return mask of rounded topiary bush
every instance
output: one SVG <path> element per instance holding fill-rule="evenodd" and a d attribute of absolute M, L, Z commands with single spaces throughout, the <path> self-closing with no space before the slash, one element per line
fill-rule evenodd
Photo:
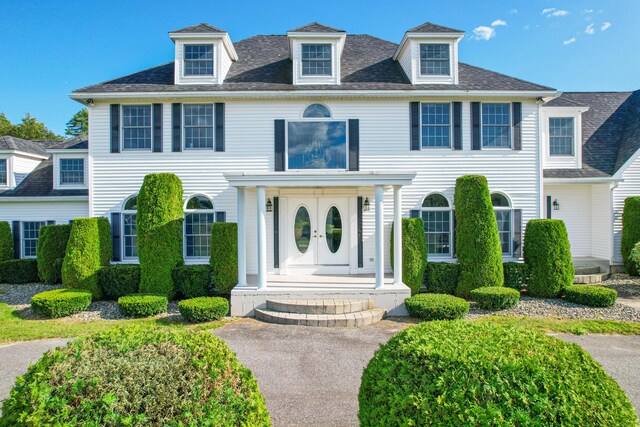
<path fill-rule="evenodd" d="M 146 317 L 166 312 L 168 308 L 168 301 L 167 297 L 163 295 L 141 294 L 132 294 L 118 298 L 118 306 L 119 310 L 124 316 L 131 317 Z"/>
<path fill-rule="evenodd" d="M 468 302 L 461 298 L 445 294 L 419 294 L 405 300 L 405 305 L 408 312 L 413 316 L 425 320 L 449 320 L 463 318 L 469 311 L 470 306 Z"/>
<path fill-rule="evenodd" d="M 586 305 L 592 307 L 610 307 L 615 305 L 617 297 L 617 292 L 613 289 L 600 286 L 586 285 L 573 285 L 566 288 L 564 292 L 564 296 L 566 300 L 579 304 Z"/>
<path fill-rule="evenodd" d="M 47 284 L 56 284 L 61 282 L 62 276 L 61 270 L 72 225 L 62 224 L 59 225 L 48 225 L 40 227 L 37 245 L 37 259 L 38 273 L 43 282 Z"/>
<path fill-rule="evenodd" d="M 92 336 L 75 340 L 65 347 L 48 352 L 19 379 L 4 404 L 0 426 L 38 426 L 43 425 L 90 426 L 271 426 L 270 418 L 256 381 L 250 370 L 239 363 L 234 354 L 222 340 L 209 333 L 183 332 L 170 332 L 146 328 L 119 328 Z"/>
<path fill-rule="evenodd" d="M 637 276 L 639 271 L 637 265 L 631 258 L 631 253 L 636 243 L 640 242 L 640 196 L 633 196 L 625 199 L 622 218 L 622 227 L 621 252 L 625 269 L 629 275 Z"/>
<path fill-rule="evenodd" d="M 67 316 L 87 309 L 92 301 L 92 297 L 91 292 L 83 290 L 69 289 L 57 289 L 49 291 L 42 292 L 33 296 L 31 300 L 31 307 L 34 312 L 40 316 L 51 318 L 57 318 Z"/>
<path fill-rule="evenodd" d="M 411 327 L 399 333 L 377 351 L 363 373 L 359 396 L 359 418 L 362 426 L 463 426 L 467 425 L 520 426 L 635 426 L 637 418 L 633 408 L 622 390 L 588 354 L 579 347 L 530 329 L 464 321 L 424 323 Z"/>
<path fill-rule="evenodd" d="M 524 259 L 529 268 L 529 282 L 527 288 L 530 295 L 540 297 L 554 298 L 559 296 L 567 286 L 572 285 L 575 273 L 573 263 L 568 236 L 563 220 L 545 219 L 533 219 L 528 222 L 524 242 Z"/>
<path fill-rule="evenodd" d="M 200 322 L 205 322 L 222 319 L 229 311 L 229 303 L 227 299 L 220 297 L 196 297 L 198 298 L 187 299 L 179 301 L 178 308 L 183 318 L 188 321 L 193 323 Z"/>
<path fill-rule="evenodd" d="M 13 259 L 13 237 L 11 227 L 9 222 L 4 221 L 0 221 L 0 262 L 1 262 Z"/>
<path fill-rule="evenodd" d="M 417 294 L 422 286 L 427 265 L 427 252 L 423 218 L 402 218 L 402 280 L 411 290 L 412 295 Z M 394 227 L 393 223 L 390 235 L 390 260 L 392 268 L 394 268 Z"/>
<path fill-rule="evenodd" d="M 475 301 L 480 308 L 487 310 L 501 310 L 514 307 L 519 302 L 520 296 L 520 292 L 514 289 L 503 287 L 486 287 L 476 289 L 471 292 L 471 299 Z"/>

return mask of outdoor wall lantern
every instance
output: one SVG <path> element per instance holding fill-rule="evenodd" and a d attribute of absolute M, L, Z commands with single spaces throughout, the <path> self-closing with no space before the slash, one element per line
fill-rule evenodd
<path fill-rule="evenodd" d="M 557 199 L 554 199 L 553 204 L 553 210 L 559 210 L 560 206 Z"/>
<path fill-rule="evenodd" d="M 368 197 L 366 197 L 363 204 L 364 211 L 367 212 L 370 210 L 370 203 Z"/>
<path fill-rule="evenodd" d="M 268 198 L 266 204 L 266 211 L 268 212 L 272 212 L 273 208 L 273 206 L 272 202 L 270 198 Z"/>

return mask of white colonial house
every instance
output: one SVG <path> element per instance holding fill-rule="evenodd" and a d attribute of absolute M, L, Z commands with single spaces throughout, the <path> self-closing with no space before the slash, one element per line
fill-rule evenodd
<path fill-rule="evenodd" d="M 62 143 L 25 141 L 9 137 L 0 138 L 0 220 L 12 222 L 17 257 L 34 257 L 39 226 L 48 222 L 65 223 L 76 217 L 105 216 L 112 224 L 115 263 L 136 263 L 136 196 L 146 173 L 173 172 L 182 179 L 185 196 L 184 256 L 187 263 L 207 263 L 209 252 L 209 225 L 214 221 L 238 222 L 239 283 L 232 293 L 232 314 L 249 316 L 269 298 L 370 298 L 393 314 L 401 314 L 409 290 L 390 266 L 390 228 L 404 217 L 423 217 L 430 261 L 455 261 L 453 199 L 456 177 L 467 174 L 486 175 L 492 194 L 505 260 L 520 260 L 525 225 L 531 218 L 556 217 L 566 222 L 576 263 L 593 263 L 607 269 L 620 264 L 621 209 L 626 196 L 640 193 L 640 93 L 568 93 L 458 62 L 462 31 L 427 23 L 407 31 L 398 44 L 367 35 L 353 35 L 315 22 L 280 35 L 259 35 L 233 43 L 228 33 L 204 23 L 168 33 L 176 48 L 174 61 L 72 92 L 71 97 L 89 108 L 89 141 L 78 139 Z M 401 264 L 399 232 L 395 241 L 395 266 Z"/>

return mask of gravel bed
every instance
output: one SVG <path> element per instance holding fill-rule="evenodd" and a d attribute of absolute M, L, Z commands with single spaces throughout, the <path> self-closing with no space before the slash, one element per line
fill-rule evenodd
<path fill-rule="evenodd" d="M 640 298 L 640 277 L 634 277 L 624 274 L 612 274 L 610 278 L 600 283 L 600 285 L 616 290 L 618 292 L 618 296 L 624 298 Z"/>

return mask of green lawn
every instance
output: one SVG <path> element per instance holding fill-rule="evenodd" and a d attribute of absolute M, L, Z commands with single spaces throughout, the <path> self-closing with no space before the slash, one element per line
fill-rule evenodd
<path fill-rule="evenodd" d="M 569 333 L 578 335 L 591 334 L 610 334 L 633 335 L 640 335 L 640 323 L 636 322 L 627 322 L 608 320 L 561 319 L 533 318 L 509 316 L 492 316 L 474 320 L 474 322 L 487 323 L 492 323 L 504 325 L 519 325 L 528 327 L 545 332 Z"/>

